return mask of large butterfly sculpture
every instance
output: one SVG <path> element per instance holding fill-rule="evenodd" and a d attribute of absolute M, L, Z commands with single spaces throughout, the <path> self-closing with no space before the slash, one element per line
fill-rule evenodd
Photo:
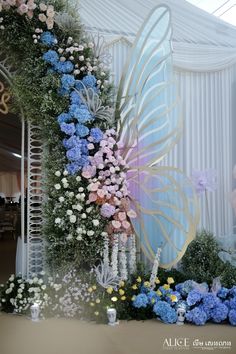
<path fill-rule="evenodd" d="M 183 255 L 188 245 L 195 236 L 196 227 L 198 222 L 198 212 L 197 199 L 192 185 L 188 178 L 176 168 L 157 165 L 177 142 L 181 134 L 183 122 L 181 116 L 180 107 L 176 85 L 173 75 L 173 70 L 171 44 L 171 16 L 170 9 L 164 4 L 153 9 L 137 35 L 135 42 L 132 48 L 123 73 L 118 91 L 115 115 L 118 124 L 119 142 L 123 142 L 122 155 L 129 167 L 127 173 L 131 201 L 138 217 L 132 220 L 133 228 L 140 241 L 141 247 L 148 260 L 153 261 L 158 248 L 162 248 L 160 263 L 161 267 L 168 268 L 177 263 Z M 105 107 L 101 107 L 99 97 L 93 90 L 84 90 L 84 97 L 92 113 L 108 119 L 110 113 Z"/>

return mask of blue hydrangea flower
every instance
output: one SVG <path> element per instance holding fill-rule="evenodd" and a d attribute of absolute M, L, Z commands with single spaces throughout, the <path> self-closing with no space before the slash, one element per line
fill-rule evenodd
<path fill-rule="evenodd" d="M 160 296 L 157 295 L 155 291 L 151 290 L 150 290 L 147 295 L 150 306 L 151 305 L 155 304 L 156 302 L 160 300 Z"/>
<path fill-rule="evenodd" d="M 231 309 L 235 309 L 236 311 L 236 297 L 232 297 L 234 298 L 230 299 L 229 304 Z"/>
<path fill-rule="evenodd" d="M 74 104 L 72 104 L 69 109 L 69 113 L 72 114 L 70 115 L 77 119 L 79 123 L 85 123 L 92 120 L 93 118 L 91 114 L 87 108 L 88 107 L 82 106 L 78 106 Z"/>
<path fill-rule="evenodd" d="M 161 320 L 165 322 L 166 323 L 175 323 L 177 319 L 177 315 L 175 310 L 172 308 L 170 304 L 164 301 L 157 301 L 153 308 L 154 313 L 161 318 Z"/>
<path fill-rule="evenodd" d="M 96 77 L 94 75 L 89 75 L 85 76 L 82 80 L 83 83 L 88 89 L 89 87 L 94 88 L 96 85 L 97 80 Z"/>
<path fill-rule="evenodd" d="M 74 147 L 68 150 L 66 153 L 67 158 L 71 161 L 78 161 L 81 157 L 81 151 L 79 147 L 77 146 L 75 147 Z"/>
<path fill-rule="evenodd" d="M 70 114 L 66 113 L 61 113 L 57 118 L 58 123 L 60 124 L 64 122 L 67 123 L 71 121 L 71 117 Z"/>
<path fill-rule="evenodd" d="M 224 287 L 220 287 L 222 288 L 218 291 L 217 296 L 222 299 L 226 299 L 228 295 L 229 291 L 230 290 Z"/>
<path fill-rule="evenodd" d="M 175 288 L 183 297 L 187 297 L 188 293 L 194 289 L 194 281 L 192 280 L 188 280 L 182 283 L 177 284 L 175 287 Z"/>
<path fill-rule="evenodd" d="M 202 294 L 200 293 L 196 290 L 191 290 L 188 295 L 187 298 L 187 304 L 190 306 L 194 305 L 198 302 L 200 302 L 202 298 Z"/>
<path fill-rule="evenodd" d="M 74 134 L 76 130 L 75 125 L 72 123 L 66 124 L 68 123 L 61 123 L 60 126 L 61 131 L 67 134 L 68 135 L 74 135 Z"/>
<path fill-rule="evenodd" d="M 68 96 L 69 94 L 69 90 L 65 89 L 61 87 L 61 89 L 60 87 L 57 91 L 57 94 L 60 96 Z"/>
<path fill-rule="evenodd" d="M 97 143 L 99 143 L 103 138 L 103 132 L 98 128 L 92 128 L 90 132 L 90 136 L 92 137 L 94 142 Z"/>
<path fill-rule="evenodd" d="M 70 95 L 70 99 L 72 104 L 78 105 L 78 106 L 82 104 L 83 102 L 79 94 L 75 91 L 73 91 Z"/>
<path fill-rule="evenodd" d="M 201 308 L 197 307 L 196 307 L 189 311 L 187 312 L 186 317 L 187 321 L 192 322 L 197 325 L 204 325 L 206 323 L 207 319 L 207 314 Z"/>
<path fill-rule="evenodd" d="M 70 61 L 64 61 L 66 62 L 57 61 L 59 62 L 55 63 L 55 70 L 59 73 L 69 74 L 70 73 L 74 70 L 74 64 Z"/>
<path fill-rule="evenodd" d="M 88 141 L 85 139 L 80 139 L 81 151 L 84 156 L 87 156 L 88 154 Z"/>
<path fill-rule="evenodd" d="M 229 290 L 229 294 L 233 296 L 236 296 L 236 286 L 234 286 Z"/>
<path fill-rule="evenodd" d="M 211 318 L 214 322 L 219 323 L 223 321 L 227 318 L 228 314 L 229 311 L 227 306 L 225 304 L 221 303 L 218 304 L 218 305 L 214 307 L 211 311 Z"/>
<path fill-rule="evenodd" d="M 78 162 L 79 166 L 81 166 L 81 168 L 88 166 L 89 162 L 88 157 L 84 155 L 83 155 Z"/>
<path fill-rule="evenodd" d="M 66 90 L 70 90 L 74 85 L 75 84 L 75 80 L 73 75 L 65 74 L 63 74 L 61 78 L 61 82 L 62 88 Z"/>
<path fill-rule="evenodd" d="M 148 297 L 144 294 L 138 294 L 134 300 L 133 301 L 133 306 L 137 308 L 143 308 L 141 307 L 145 308 L 147 307 L 149 300 L 148 302 Z"/>
<path fill-rule="evenodd" d="M 70 175 L 74 175 L 79 171 L 81 170 L 81 166 L 80 166 L 76 163 L 72 162 L 74 163 L 70 163 L 66 165 L 66 169 Z"/>
<path fill-rule="evenodd" d="M 49 50 L 43 54 L 43 59 L 48 63 L 52 65 L 54 65 L 58 62 L 59 58 L 58 54 L 55 50 L 51 50 L 51 49 Z"/>
<path fill-rule="evenodd" d="M 79 137 L 78 137 L 74 135 L 72 136 L 68 139 L 63 139 L 63 145 L 66 149 L 70 149 L 74 147 L 79 145 L 80 147 L 80 141 Z"/>
<path fill-rule="evenodd" d="M 84 125 L 80 124 L 76 124 L 76 132 L 78 136 L 82 138 L 83 137 L 87 136 L 89 133 L 89 129 Z"/>
<path fill-rule="evenodd" d="M 228 314 L 230 324 L 236 326 L 236 310 L 234 309 L 233 309 L 229 311 L 229 316 Z"/>
<path fill-rule="evenodd" d="M 206 304 L 201 303 L 198 307 L 200 307 L 198 308 L 205 312 L 207 316 L 207 320 L 210 320 L 211 318 L 211 310 L 213 309 L 209 308 Z"/>
<path fill-rule="evenodd" d="M 216 294 L 210 293 L 206 293 L 208 294 L 204 294 L 203 299 L 203 303 L 206 307 L 210 308 L 210 309 L 215 307 L 218 304 L 219 300 L 215 295 Z"/>
<path fill-rule="evenodd" d="M 41 34 L 40 39 L 42 43 L 48 46 L 53 46 L 57 42 L 56 38 L 51 32 L 47 31 Z"/>

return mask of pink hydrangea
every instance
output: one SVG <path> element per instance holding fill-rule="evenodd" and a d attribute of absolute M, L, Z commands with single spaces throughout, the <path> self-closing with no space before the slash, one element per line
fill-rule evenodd
<path fill-rule="evenodd" d="M 106 218 L 109 218 L 114 215 L 116 210 L 114 206 L 108 203 L 106 203 L 102 205 L 101 210 L 101 215 Z"/>

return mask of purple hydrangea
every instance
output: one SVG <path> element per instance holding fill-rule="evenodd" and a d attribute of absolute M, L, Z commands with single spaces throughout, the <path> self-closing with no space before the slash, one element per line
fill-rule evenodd
<path fill-rule="evenodd" d="M 58 53 L 54 50 L 49 50 L 43 54 L 43 59 L 48 63 L 52 65 L 54 65 L 58 62 L 59 58 Z"/>
<path fill-rule="evenodd" d="M 59 73 L 67 74 L 71 73 L 74 69 L 74 64 L 70 61 L 63 61 L 65 62 L 58 61 L 54 66 L 56 71 Z"/>
<path fill-rule="evenodd" d="M 102 205 L 101 210 L 101 212 L 100 210 L 102 216 L 106 218 L 110 218 L 113 214 L 114 215 L 116 210 L 114 206 L 108 203 L 106 203 Z"/>
<path fill-rule="evenodd" d="M 66 134 L 71 136 L 74 135 L 74 134 L 76 130 L 74 123 L 68 123 L 70 124 L 65 123 L 61 123 L 63 124 L 60 124 L 60 128 L 62 132 L 66 133 Z"/>
<path fill-rule="evenodd" d="M 228 314 L 230 324 L 236 326 L 236 310 L 234 309 L 233 309 L 229 311 L 229 316 Z"/>
<path fill-rule="evenodd" d="M 97 143 L 99 143 L 103 138 L 103 132 L 98 128 L 92 128 L 90 132 L 91 137 L 92 137 L 94 142 Z"/>
<path fill-rule="evenodd" d="M 200 293 L 196 290 L 192 290 L 192 292 L 191 290 L 187 297 L 187 304 L 190 306 L 192 306 L 201 301 L 202 297 L 202 294 Z"/>
<path fill-rule="evenodd" d="M 56 37 L 50 32 L 48 31 L 41 33 L 40 39 L 42 43 L 48 46 L 51 46 L 57 43 Z"/>
<path fill-rule="evenodd" d="M 71 117 L 70 114 L 66 113 L 61 113 L 57 118 L 57 120 L 59 124 L 63 123 L 67 123 L 71 121 Z"/>
<path fill-rule="evenodd" d="M 211 318 L 214 322 L 219 323 L 225 320 L 227 320 L 226 319 L 228 315 L 228 308 L 225 304 L 221 303 L 218 304 L 218 305 L 214 307 L 211 311 Z"/>
<path fill-rule="evenodd" d="M 76 124 L 76 132 L 78 136 L 82 138 L 83 137 L 87 136 L 89 133 L 89 129 L 84 125 L 80 124 Z"/>
<path fill-rule="evenodd" d="M 207 315 L 200 307 L 196 307 L 186 313 L 186 317 L 187 321 L 192 322 L 197 325 L 204 325 L 206 323 L 207 319 Z"/>
<path fill-rule="evenodd" d="M 133 306 L 137 308 L 142 308 L 143 306 L 143 308 L 147 307 L 148 303 L 149 303 L 148 298 L 145 294 L 138 294 L 133 301 Z"/>
<path fill-rule="evenodd" d="M 62 89 L 64 89 L 68 91 L 69 90 L 74 86 L 75 80 L 73 75 L 67 74 L 63 74 L 61 78 L 61 81 Z"/>

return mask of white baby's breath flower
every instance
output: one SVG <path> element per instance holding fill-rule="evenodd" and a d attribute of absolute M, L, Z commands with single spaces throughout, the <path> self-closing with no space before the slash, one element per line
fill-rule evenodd
<path fill-rule="evenodd" d="M 56 190 L 60 190 L 61 189 L 61 185 L 59 184 L 55 184 L 54 187 Z"/>
<path fill-rule="evenodd" d="M 92 221 L 92 222 L 94 226 L 98 226 L 99 224 L 99 220 L 95 219 Z"/>
<path fill-rule="evenodd" d="M 90 207 L 86 209 L 86 212 L 89 213 L 92 211 L 92 207 Z"/>
<path fill-rule="evenodd" d="M 75 215 L 71 215 L 70 217 L 70 221 L 71 223 L 75 223 L 76 221 L 76 216 Z"/>
<path fill-rule="evenodd" d="M 70 241 L 71 239 L 72 241 L 73 237 L 70 233 L 66 238 L 66 240 Z"/>
<path fill-rule="evenodd" d="M 55 176 L 60 177 L 61 176 L 61 172 L 59 170 L 55 172 Z"/>
<path fill-rule="evenodd" d="M 80 57 L 79 55 L 79 60 L 82 61 L 84 61 L 84 56 L 82 54 Z"/>
<path fill-rule="evenodd" d="M 63 177 L 65 178 L 62 178 L 61 182 L 64 184 L 69 182 L 68 181 L 67 178 Z"/>
<path fill-rule="evenodd" d="M 18 290 L 18 293 L 22 293 L 23 291 L 23 289 L 22 288 L 18 288 L 17 292 Z"/>

